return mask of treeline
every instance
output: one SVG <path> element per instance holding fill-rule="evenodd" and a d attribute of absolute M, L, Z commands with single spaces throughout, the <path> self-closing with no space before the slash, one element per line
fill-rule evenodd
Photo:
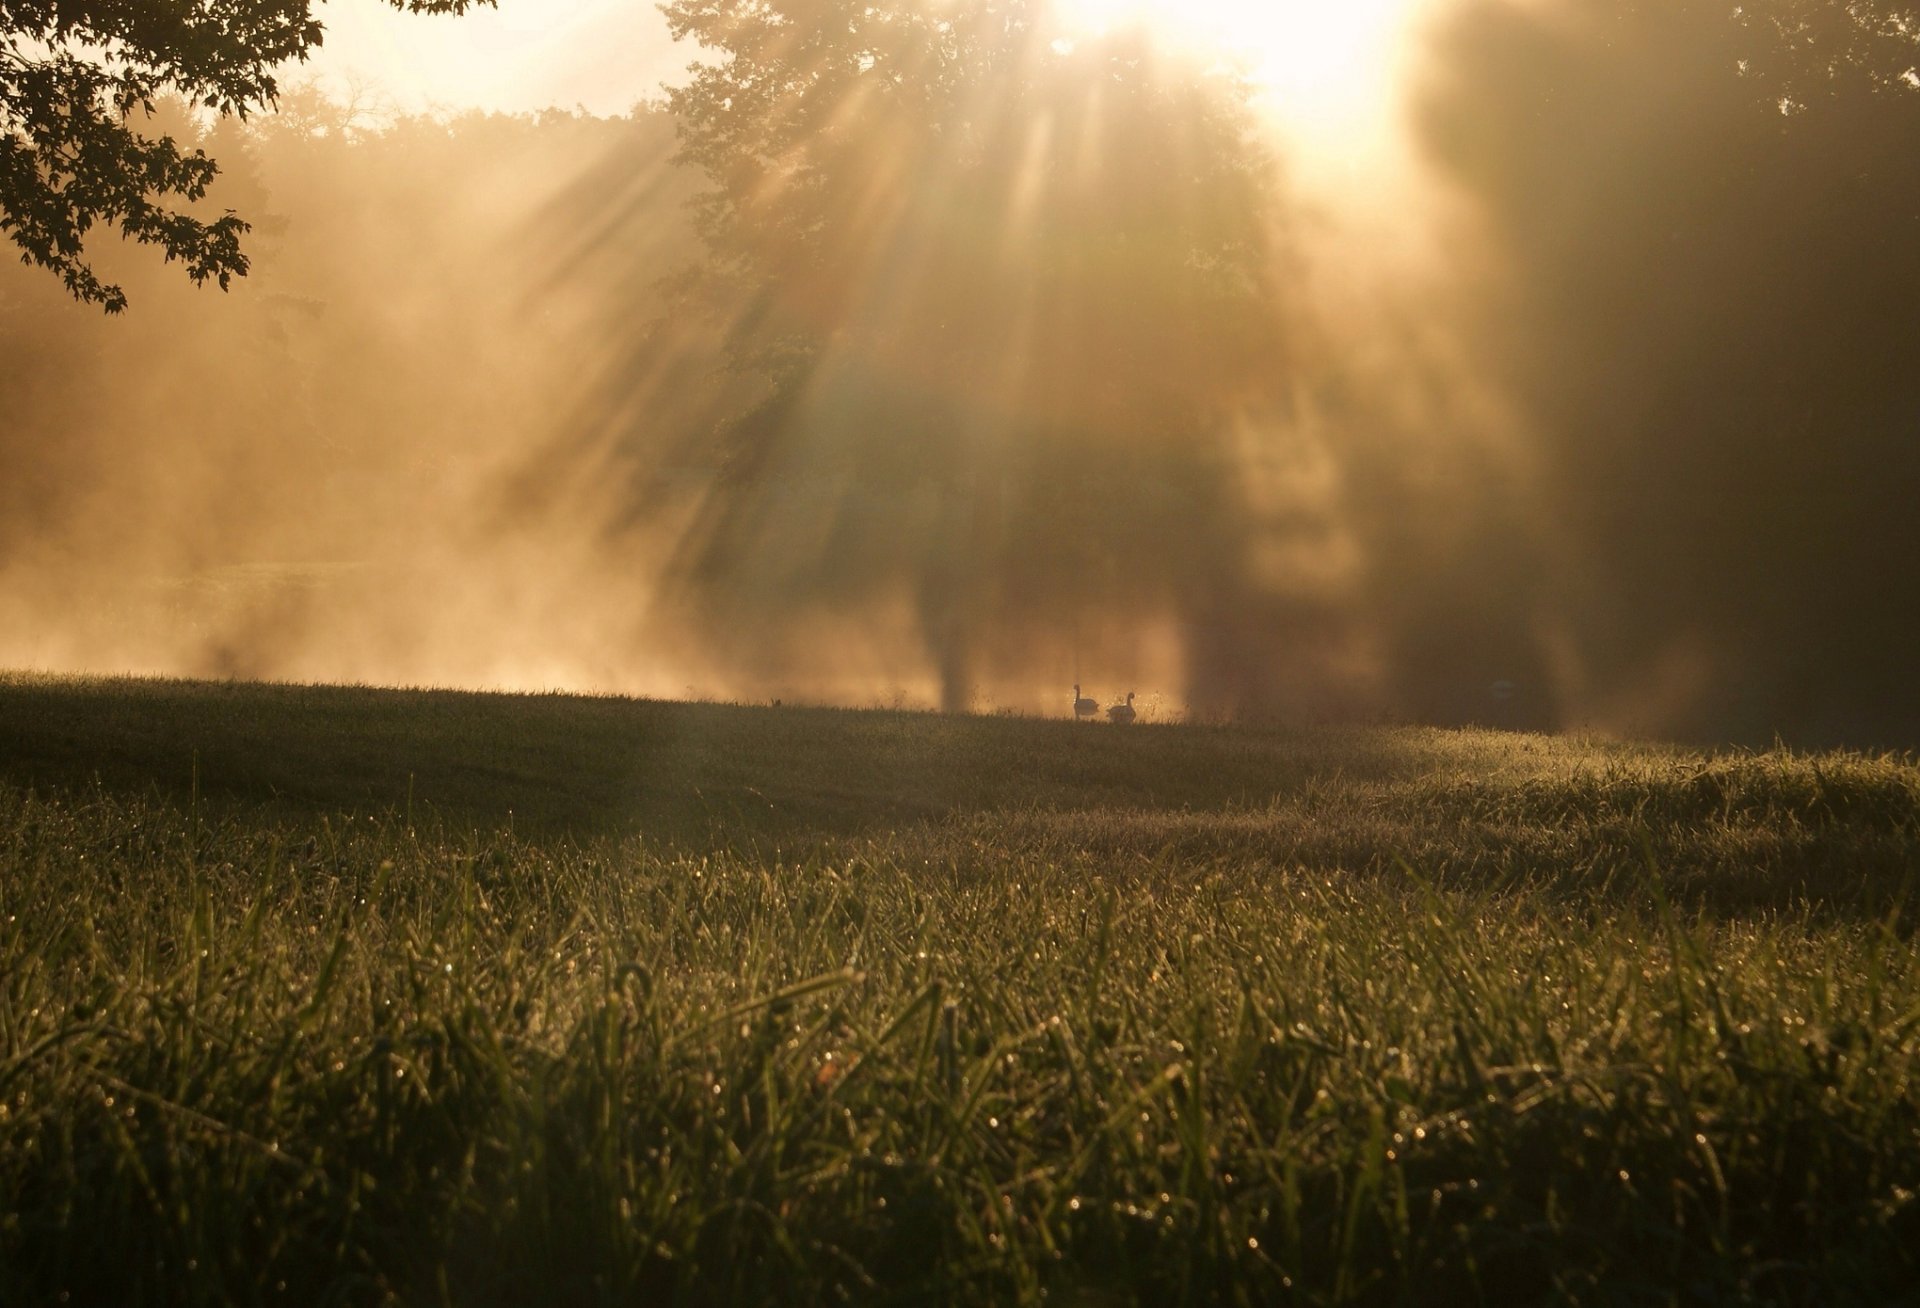
<path fill-rule="evenodd" d="M 96 239 L 91 250 L 106 276 L 126 286 L 133 309 L 115 318 L 67 300 L 56 281 L 29 267 L 0 267 L 0 537 L 0 661 L 31 666 L 127 667 L 182 673 L 459 681 L 509 679 L 566 581 L 536 582 L 534 554 L 561 568 L 568 554 L 512 503 L 597 361 L 585 337 L 600 328 L 609 291 L 637 322 L 660 314 L 653 273 L 693 259 L 698 249 L 684 208 L 694 186 L 668 164 L 675 133 L 667 115 L 642 109 L 620 120 L 565 114 L 379 119 L 309 90 L 288 97 L 279 114 L 210 130 L 166 106 L 149 128 L 205 147 L 224 171 L 206 206 L 239 210 L 250 222 L 251 273 L 228 294 L 197 290 L 145 250 Z"/>
<path fill-rule="evenodd" d="M 1026 0 L 951 15 L 924 0 L 847 4 L 771 4 L 749 23 L 678 5 L 669 20 L 722 53 L 667 103 L 612 121 L 561 114 L 369 123 L 315 95 L 206 142 L 227 170 L 213 202 L 253 218 L 253 273 L 229 295 L 195 292 L 142 251 L 96 251 L 134 309 L 112 321 L 68 302 L 44 274 L 0 269 L 0 663 L 287 677 L 531 685 L 1059 711 L 1074 681 L 1107 698 L 1138 689 L 1153 713 L 1581 726 L 1731 740 L 1909 745 L 1920 740 L 1920 591 L 1910 515 L 1920 496 L 1920 382 L 1910 359 L 1920 305 L 1920 49 L 1894 7 L 1458 3 L 1439 22 L 1411 119 L 1431 202 L 1402 216 L 1438 255 L 1413 269 L 1324 240 L 1236 79 L 1165 56 L 1133 32 L 1063 42 Z M 1333 304 L 1319 288 L 1367 276 L 1375 293 Z"/>

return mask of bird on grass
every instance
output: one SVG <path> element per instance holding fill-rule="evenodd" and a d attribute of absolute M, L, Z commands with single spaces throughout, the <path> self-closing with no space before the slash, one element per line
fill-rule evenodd
<path fill-rule="evenodd" d="M 1125 704 L 1116 704 L 1110 707 L 1107 712 L 1110 721 L 1116 724 L 1124 725 L 1133 723 L 1136 718 L 1136 712 L 1132 703 L 1135 697 L 1134 692 L 1128 692 Z"/>
<path fill-rule="evenodd" d="M 1074 712 L 1077 719 L 1086 719 L 1096 717 L 1099 711 L 1099 706 L 1096 700 L 1082 696 L 1080 684 L 1074 683 Z"/>

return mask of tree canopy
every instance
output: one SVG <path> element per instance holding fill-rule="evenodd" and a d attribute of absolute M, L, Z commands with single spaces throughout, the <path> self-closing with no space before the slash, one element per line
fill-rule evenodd
<path fill-rule="evenodd" d="M 1035 648 L 1056 638 L 1090 652 L 1096 625 L 1127 630 L 1156 618 L 1191 627 L 1216 621 L 1201 606 L 1239 609 L 1238 582 L 1201 574 L 1245 551 L 1211 539 L 1237 522 L 1226 445 L 1236 412 L 1281 385 L 1284 329 L 1278 167 L 1253 130 L 1249 84 L 1230 69 L 1173 56 L 1140 31 L 1074 32 L 1037 0 L 679 0 L 664 7 L 674 32 L 719 54 L 670 95 L 688 160 L 712 180 L 699 216 L 711 257 L 705 277 L 725 282 L 735 366 L 764 380 L 767 401 L 726 427 L 727 490 L 711 502 L 693 565 L 704 590 L 805 625 L 821 611 L 905 603 L 940 673 L 942 700 L 955 708 L 998 663 L 1031 665 Z"/>
<path fill-rule="evenodd" d="M 209 115 L 242 117 L 275 104 L 278 67 L 303 58 L 324 39 L 312 0 L 0 0 L 0 229 L 20 248 L 22 260 L 54 271 L 75 297 L 115 313 L 127 305 L 123 289 L 100 278 L 87 258 L 86 239 L 101 226 L 162 250 L 167 261 L 179 260 L 195 283 L 213 280 L 224 288 L 249 266 L 239 240 L 249 225 L 231 211 L 210 218 L 194 212 L 219 170 L 204 152 L 140 130 L 162 99 L 178 99 Z M 393 7 L 416 13 L 457 13 L 494 0 L 384 0 Z"/>
<path fill-rule="evenodd" d="M 1001 0 L 959 7 L 922 0 L 679 0 L 664 7 L 675 34 L 729 56 L 701 67 L 669 100 L 682 123 L 683 157 L 714 179 L 701 217 L 714 260 L 757 286 L 761 311 L 742 319 L 743 361 L 778 371 L 796 350 L 816 360 L 829 339 L 857 336 L 977 388 L 1003 381 L 1010 326 L 1024 319 L 1034 326 L 1019 343 L 1023 367 L 1049 404 L 1097 405 L 1118 379 L 1150 362 L 1178 385 L 1173 411 L 1265 358 L 1270 342 L 1249 320 L 1267 299 L 1273 162 L 1251 136 L 1244 83 L 1218 71 L 1181 67 L 1140 33 L 1061 38 L 1040 2 Z M 1127 410 L 1137 426 L 1141 395 L 1131 394 Z"/>
<path fill-rule="evenodd" d="M 1573 0 L 1543 12 L 1488 0 L 1460 7 L 1434 61 L 1449 72 L 1425 105 L 1424 136 L 1437 161 L 1470 198 L 1500 273 L 1483 279 L 1463 332 L 1525 432 L 1539 547 L 1493 535 L 1453 573 L 1507 582 L 1490 604 L 1453 601 L 1459 651 L 1480 658 L 1489 627 L 1528 633 L 1568 669 L 1569 709 L 1642 729 L 1696 737 L 1884 742 L 1914 739 L 1920 708 L 1909 656 L 1920 637 L 1920 587 L 1911 568 L 1888 565 L 1911 554 L 1911 506 L 1920 495 L 1913 342 L 1920 334 L 1920 38 L 1908 4 L 1757 0 L 1730 17 L 1724 7 Z M 1427 657 L 1430 682 L 1466 680 L 1461 665 Z M 1410 535 L 1404 572 L 1437 552 Z M 1423 640 L 1439 625 L 1422 613 Z"/>

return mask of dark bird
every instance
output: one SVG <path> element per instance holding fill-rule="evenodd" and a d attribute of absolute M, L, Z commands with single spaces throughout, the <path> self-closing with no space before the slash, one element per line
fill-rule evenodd
<path fill-rule="evenodd" d="M 1099 706 L 1096 700 L 1081 696 L 1079 683 L 1074 684 L 1074 710 L 1076 719 L 1085 719 L 1097 716 L 1099 710 Z"/>
<path fill-rule="evenodd" d="M 1116 724 L 1124 725 L 1133 723 L 1136 718 L 1136 712 L 1132 705 L 1135 696 L 1134 692 L 1128 692 L 1125 704 L 1116 704 L 1110 707 L 1107 712 L 1110 721 Z"/>

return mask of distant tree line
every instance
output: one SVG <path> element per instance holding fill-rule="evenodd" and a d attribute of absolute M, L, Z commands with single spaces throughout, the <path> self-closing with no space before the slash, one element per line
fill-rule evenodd
<path fill-rule="evenodd" d="M 146 666 L 239 675 L 321 674 L 342 632 L 399 654 L 433 615 L 406 592 L 446 557 L 477 559 L 511 513 L 504 491 L 538 462 L 564 386 L 581 369 L 582 287 L 604 288 L 633 255 L 670 267 L 698 251 L 682 205 L 691 191 L 669 166 L 674 126 L 657 111 L 612 120 L 570 115 L 376 119 L 311 90 L 292 91 L 274 116 L 209 123 L 178 103 L 157 102 L 153 128 L 223 164 L 208 203 L 249 215 L 249 273 L 225 294 L 208 294 L 133 244 L 104 243 L 89 253 L 102 278 L 125 289 L 132 310 L 108 318 L 35 267 L 0 267 L 0 605 L 13 648 L 119 667 L 129 632 L 146 642 Z M 327 612 L 311 611 L 319 596 L 224 580 L 232 570 L 316 564 L 375 569 L 383 593 L 345 595 Z M 629 312 L 648 320 L 661 305 L 648 279 L 622 289 Z M 664 188 L 633 209 L 616 203 L 646 173 Z M 503 608 L 492 625 L 511 633 L 527 623 Z M 410 676 L 429 679 L 433 668 L 400 661 Z"/>

